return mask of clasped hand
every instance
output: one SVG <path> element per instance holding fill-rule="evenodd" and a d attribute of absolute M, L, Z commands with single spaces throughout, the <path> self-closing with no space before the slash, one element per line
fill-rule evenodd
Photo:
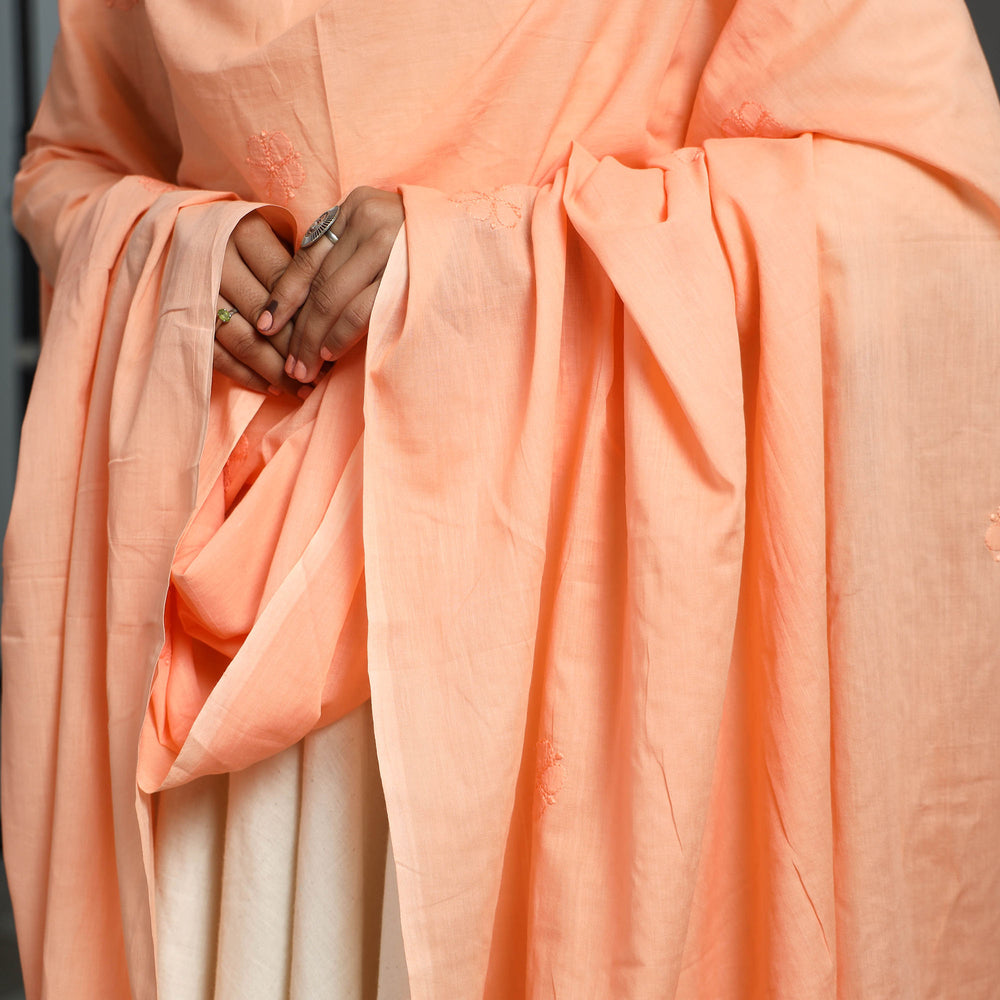
<path fill-rule="evenodd" d="M 347 195 L 332 230 L 339 240 L 335 243 L 325 237 L 291 255 L 260 213 L 247 214 L 235 227 L 225 250 L 220 291 L 223 306 L 235 306 L 238 311 L 229 322 L 217 322 L 213 367 L 239 384 L 256 391 L 287 392 L 305 397 L 326 363 L 337 360 L 366 334 L 378 288 L 392 247 L 404 219 L 402 199 L 396 193 L 361 187 Z"/>

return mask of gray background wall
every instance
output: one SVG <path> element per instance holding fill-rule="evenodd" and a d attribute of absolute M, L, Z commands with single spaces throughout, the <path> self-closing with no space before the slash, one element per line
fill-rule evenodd
<path fill-rule="evenodd" d="M 30 264 L 25 265 L 18 239 L 9 224 L 10 186 L 21 151 L 25 125 L 22 107 L 25 90 L 28 107 L 34 108 L 42 89 L 57 28 L 56 0 L 0 0 L 0 525 L 5 525 L 13 486 L 19 424 L 37 351 L 34 311 L 35 292 L 30 282 Z M 0 871 L 0 1000 L 23 1000 L 17 966 L 12 923 L 6 898 L 6 884 Z M 996 79 L 1000 77 L 1000 5 L 997 0 L 967 0 Z M 903 4 L 900 17 L 906 16 Z"/>
<path fill-rule="evenodd" d="M 23 91 L 27 90 L 27 104 L 32 108 L 36 105 L 47 75 L 50 55 L 58 27 L 56 0 L 0 0 L 0 167 L 0 523 L 5 525 L 12 490 L 18 431 L 24 400 L 24 393 L 37 351 L 35 329 L 25 329 L 24 311 L 34 314 L 34 290 L 27 289 L 32 301 L 26 302 L 19 240 L 9 224 L 11 182 L 22 149 L 24 128 Z"/>

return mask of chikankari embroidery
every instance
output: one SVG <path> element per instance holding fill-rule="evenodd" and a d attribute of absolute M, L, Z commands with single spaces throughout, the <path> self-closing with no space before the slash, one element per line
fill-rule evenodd
<path fill-rule="evenodd" d="M 295 191 L 305 182 L 306 176 L 300 161 L 300 156 L 287 135 L 281 130 L 271 132 L 263 131 L 251 136 L 247 140 L 248 155 L 246 162 L 266 177 L 265 186 L 266 196 L 276 201 L 287 201 L 295 197 Z"/>
<path fill-rule="evenodd" d="M 672 154 L 675 159 L 685 164 L 691 164 L 703 159 L 705 153 L 702 149 L 695 147 L 684 147 L 677 150 Z"/>
<path fill-rule="evenodd" d="M 522 217 L 522 207 L 501 195 L 507 189 L 502 187 L 490 192 L 472 192 L 454 196 L 450 200 L 464 208 L 468 215 L 478 221 L 486 223 L 494 230 L 499 228 L 514 229 Z"/>
<path fill-rule="evenodd" d="M 159 195 L 176 189 L 175 185 L 144 175 L 134 175 L 138 183 L 144 188 L 152 193 Z"/>
<path fill-rule="evenodd" d="M 1000 563 L 1000 505 L 990 515 L 990 525 L 986 531 L 985 540 L 985 544 L 987 548 L 993 555 L 995 561 Z"/>
<path fill-rule="evenodd" d="M 547 807 L 554 804 L 563 784 L 562 762 L 564 758 L 555 745 L 550 739 L 542 739 L 536 745 L 536 787 L 539 815 L 543 813 Z"/>
<path fill-rule="evenodd" d="M 732 111 L 722 123 L 722 132 L 727 137 L 745 137 L 782 138 L 790 135 L 790 130 L 775 119 L 763 106 L 753 101 L 746 101 L 737 109 Z"/>
<path fill-rule="evenodd" d="M 228 513 L 234 503 L 239 491 L 243 487 L 246 476 L 244 466 L 249 453 L 250 444 L 244 433 L 236 443 L 223 468 L 223 487 L 225 508 Z"/>

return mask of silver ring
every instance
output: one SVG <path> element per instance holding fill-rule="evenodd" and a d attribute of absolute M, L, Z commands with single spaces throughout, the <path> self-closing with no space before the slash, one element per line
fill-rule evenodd
<path fill-rule="evenodd" d="M 334 245 L 339 242 L 339 238 L 331 229 L 327 229 L 323 234 Z"/>
<path fill-rule="evenodd" d="M 321 236 L 326 235 L 334 245 L 340 239 L 330 231 L 340 214 L 340 206 L 337 205 L 320 215 L 307 230 L 300 244 L 300 248 L 305 249 L 317 241 Z"/>
<path fill-rule="evenodd" d="M 218 308 L 216 315 L 221 324 L 227 324 L 234 316 L 239 314 L 239 310 L 234 306 L 227 307 Z"/>

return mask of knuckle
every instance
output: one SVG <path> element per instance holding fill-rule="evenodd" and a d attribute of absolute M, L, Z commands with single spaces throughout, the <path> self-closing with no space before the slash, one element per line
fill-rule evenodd
<path fill-rule="evenodd" d="M 380 221 L 381 211 L 377 201 L 370 197 L 366 197 L 358 203 L 353 213 L 352 221 L 356 219 L 360 226 L 367 229 L 374 228 Z"/>
<path fill-rule="evenodd" d="M 241 237 L 250 235 L 259 234 L 262 226 L 267 225 L 255 210 L 243 216 L 236 224 L 234 231 Z"/>
<path fill-rule="evenodd" d="M 367 324 L 369 316 L 368 310 L 361 303 L 351 302 L 343 311 L 340 318 L 342 324 L 352 331 L 356 331 Z"/>
<path fill-rule="evenodd" d="M 254 333 L 243 330 L 234 333 L 229 349 L 237 357 L 243 359 L 253 356 L 256 351 L 258 344 L 256 336 Z"/>
<path fill-rule="evenodd" d="M 268 270 L 264 277 L 263 285 L 270 290 L 274 289 L 288 269 L 288 262 L 283 262 L 279 263 L 275 262 Z"/>
<path fill-rule="evenodd" d="M 292 258 L 288 269 L 294 279 L 296 277 L 308 279 L 311 278 L 316 268 L 315 264 L 306 251 L 299 250 Z"/>
<path fill-rule="evenodd" d="M 311 285 L 309 294 L 314 309 L 320 314 L 328 317 L 332 315 L 335 309 L 336 295 L 331 283 L 320 281 L 314 281 Z"/>
<path fill-rule="evenodd" d="M 267 286 L 271 292 L 277 294 L 282 301 L 291 299 L 295 299 L 304 294 L 309 287 L 314 275 L 315 267 L 302 254 L 298 253 L 289 260 L 286 266 L 274 268 L 268 278 Z"/>

